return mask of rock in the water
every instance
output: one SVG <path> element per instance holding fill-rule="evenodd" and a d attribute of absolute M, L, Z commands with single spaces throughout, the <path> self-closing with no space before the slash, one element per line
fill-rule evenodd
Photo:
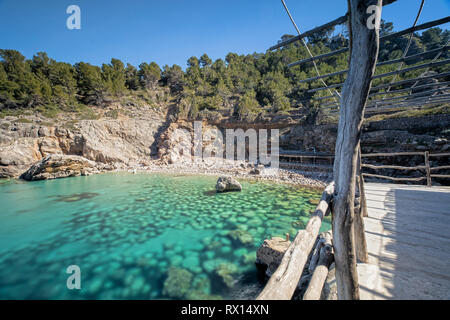
<path fill-rule="evenodd" d="M 47 156 L 40 161 L 31 166 L 26 172 L 21 175 L 21 178 L 29 181 L 62 178 L 72 176 L 86 175 L 95 169 L 95 163 L 81 156 L 53 154 Z"/>
<path fill-rule="evenodd" d="M 244 245 L 251 245 L 253 242 L 253 238 L 251 234 L 244 230 L 240 229 L 236 229 L 228 232 L 229 237 L 231 237 L 231 239 Z"/>
<path fill-rule="evenodd" d="M 217 182 L 216 185 L 216 191 L 219 192 L 235 191 L 239 191 L 243 190 L 241 185 L 238 181 L 231 177 L 220 177 Z"/>
<path fill-rule="evenodd" d="M 180 299 L 184 297 L 188 292 L 190 288 L 193 275 L 187 270 L 175 267 L 171 267 L 168 271 L 168 276 L 164 283 L 163 292 L 164 295 L 173 298 Z"/>
<path fill-rule="evenodd" d="M 215 270 L 216 274 L 218 275 L 229 288 L 233 288 L 235 281 L 234 277 L 233 276 L 238 270 L 238 269 L 235 264 L 229 263 L 221 263 Z"/>
<path fill-rule="evenodd" d="M 257 252 L 257 256 L 256 263 L 262 265 L 267 266 L 266 272 L 267 276 L 271 276 L 275 271 L 281 262 L 282 259 L 291 242 L 288 240 L 277 237 L 273 237 L 272 239 L 268 240 L 269 239 L 264 240 L 264 243 L 258 248 Z"/>

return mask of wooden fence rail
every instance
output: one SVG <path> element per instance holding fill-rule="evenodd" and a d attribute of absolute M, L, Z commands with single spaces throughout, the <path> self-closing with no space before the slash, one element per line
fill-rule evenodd
<path fill-rule="evenodd" d="M 436 178 L 445 179 L 450 178 L 450 175 L 435 173 L 437 171 L 450 169 L 450 165 L 437 166 L 431 167 L 429 158 L 450 157 L 450 153 L 436 153 L 434 154 L 427 152 L 408 152 L 386 153 L 376 153 L 362 154 L 361 158 L 387 157 L 400 156 L 424 156 L 424 165 L 411 166 L 391 165 L 378 165 L 363 163 L 361 163 L 361 168 L 366 168 L 374 170 L 388 169 L 413 171 L 418 170 L 424 170 L 426 174 L 422 177 L 394 177 L 377 174 L 366 173 L 362 173 L 363 176 L 395 181 L 419 182 L 427 179 L 427 185 L 432 186 L 432 178 Z M 280 159 L 287 159 L 289 164 L 293 161 L 298 161 L 302 164 L 308 164 L 319 167 L 318 162 L 326 163 L 331 169 L 334 161 L 334 155 L 329 155 L 327 154 L 321 155 L 279 154 Z"/>
<path fill-rule="evenodd" d="M 447 165 L 443 166 L 431 167 L 429 162 L 430 157 L 446 157 L 450 156 L 450 153 L 441 153 L 431 154 L 427 151 L 424 152 L 411 152 L 389 153 L 385 153 L 363 154 L 362 157 L 381 157 L 404 156 L 415 156 L 419 155 L 424 157 L 424 165 L 413 166 L 413 167 L 408 166 L 386 165 L 380 165 L 362 164 L 362 168 L 367 168 L 375 170 L 382 169 L 410 170 L 425 170 L 425 176 L 421 177 L 393 177 L 376 174 L 363 173 L 362 175 L 368 177 L 372 177 L 390 180 L 395 181 L 418 181 L 427 180 L 427 186 L 432 186 L 432 178 L 450 178 L 450 175 L 440 174 L 433 174 L 430 172 L 447 169 L 450 169 L 450 166 Z"/>

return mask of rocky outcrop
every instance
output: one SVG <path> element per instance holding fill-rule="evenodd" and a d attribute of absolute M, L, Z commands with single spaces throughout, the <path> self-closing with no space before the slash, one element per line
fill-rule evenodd
<path fill-rule="evenodd" d="M 168 127 L 161 135 L 157 145 L 158 147 L 158 157 L 163 164 L 172 164 L 176 163 L 180 164 L 187 163 L 191 163 L 192 159 L 191 157 L 192 153 L 192 125 L 183 122 L 179 123 L 172 122 Z"/>
<path fill-rule="evenodd" d="M 272 239 L 268 239 L 264 240 L 263 244 L 258 248 L 257 252 L 257 256 L 256 263 L 263 266 L 267 267 L 266 271 L 266 275 L 270 277 L 275 271 L 278 267 L 286 251 L 290 245 L 291 241 L 277 237 L 273 237 Z"/>
<path fill-rule="evenodd" d="M 239 191 L 243 190 L 241 185 L 238 181 L 231 177 L 220 177 L 217 182 L 216 185 L 216 191 L 219 192 Z"/>
<path fill-rule="evenodd" d="M 21 175 L 22 179 L 30 181 L 53 179 L 91 174 L 95 170 L 95 163 L 83 157 L 71 155 L 49 155 L 30 167 L 26 172 Z"/>
<path fill-rule="evenodd" d="M 155 116 L 146 120 L 128 119 L 113 120 L 109 119 L 99 120 L 81 120 L 73 124 L 63 124 L 55 126 L 40 125 L 31 123 L 9 122 L 1 119 L 0 134 L 0 178 L 18 177 L 34 163 L 51 154 L 70 155 L 77 155 L 104 165 L 129 167 L 144 166 L 150 164 L 150 147 L 154 141 L 156 133 L 162 122 L 161 118 Z"/>

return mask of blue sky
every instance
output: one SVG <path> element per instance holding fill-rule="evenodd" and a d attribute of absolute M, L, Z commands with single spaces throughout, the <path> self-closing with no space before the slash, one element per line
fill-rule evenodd
<path fill-rule="evenodd" d="M 38 51 L 46 51 L 53 59 L 72 63 L 83 61 L 98 65 L 109 62 L 112 57 L 137 65 L 143 62 L 156 61 L 159 65 L 170 64 L 179 64 L 184 68 L 189 57 L 207 53 L 212 59 L 223 58 L 229 52 L 244 54 L 264 51 L 277 42 L 281 35 L 295 32 L 279 0 L 127 0 L 0 0 L 0 48 L 17 49 L 29 59 Z M 344 14 L 347 9 L 347 0 L 285 0 L 302 33 Z M 394 22 L 395 29 L 399 30 L 411 26 L 419 8 L 420 0 L 399 0 L 383 9 L 383 19 Z M 450 0 L 426 0 L 420 23 L 444 17 L 450 15 Z M 81 30 L 68 30 L 66 26 L 67 13 L 66 8 L 74 3 L 81 8 Z M 444 28 L 450 28 L 448 23 Z"/>

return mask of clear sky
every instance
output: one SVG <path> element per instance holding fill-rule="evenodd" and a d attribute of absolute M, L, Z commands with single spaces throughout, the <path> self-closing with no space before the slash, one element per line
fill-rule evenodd
<path fill-rule="evenodd" d="M 51 58 L 72 63 L 83 61 L 98 65 L 109 62 L 112 57 L 117 58 L 137 66 L 142 62 L 156 61 L 160 66 L 178 64 L 184 68 L 189 57 L 207 53 L 212 59 L 223 58 L 229 52 L 244 54 L 264 51 L 277 42 L 281 35 L 295 32 L 279 0 L 105 0 L 0 0 L 0 48 L 18 50 L 29 59 L 38 51 L 46 51 Z M 344 14 L 347 9 L 347 0 L 285 0 L 302 32 L 327 22 Z M 383 19 L 394 22 L 396 31 L 411 26 L 419 8 L 420 0 L 399 0 L 383 9 Z M 419 23 L 441 18 L 450 15 L 450 0 L 427 0 Z M 69 16 L 66 12 L 67 6 L 77 4 L 81 10 L 81 30 L 67 30 L 66 21 Z M 449 23 L 442 28 L 450 29 Z"/>

